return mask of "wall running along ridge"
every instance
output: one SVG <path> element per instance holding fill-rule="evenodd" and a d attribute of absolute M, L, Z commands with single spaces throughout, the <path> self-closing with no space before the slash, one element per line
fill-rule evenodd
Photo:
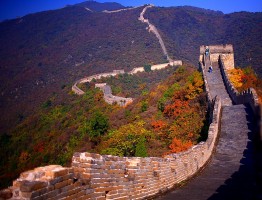
<path fill-rule="evenodd" d="M 155 34 L 155 35 L 158 39 L 162 49 L 163 53 L 166 57 L 166 58 L 170 63 L 174 61 L 169 57 L 169 56 L 167 51 L 163 40 L 157 29 L 154 25 L 149 22 L 149 20 L 144 18 L 144 15 L 147 9 L 153 7 L 153 5 L 149 5 L 145 7 L 142 11 L 139 18 L 137 19 L 140 20 L 142 22 L 147 24 L 148 26 L 147 28 L 149 32 L 151 32 Z"/>
<path fill-rule="evenodd" d="M 147 29 L 155 34 L 158 39 L 161 46 L 163 52 L 169 62 L 169 63 L 160 64 L 154 65 L 151 66 L 151 70 L 157 70 L 162 69 L 168 66 L 169 65 L 173 66 L 177 66 L 182 65 L 182 61 L 180 60 L 172 60 L 169 56 L 166 49 L 164 42 L 161 37 L 157 29 L 154 25 L 149 22 L 149 20 L 144 18 L 144 15 L 147 9 L 154 6 L 151 4 L 144 7 L 138 19 L 139 20 L 144 23 L 148 25 Z M 72 90 L 75 94 L 82 95 L 84 94 L 84 91 L 77 87 L 77 84 L 80 83 L 90 82 L 93 79 L 99 79 L 102 77 L 116 76 L 117 74 L 124 73 L 123 70 L 114 70 L 113 73 L 104 73 L 95 75 L 85 78 L 79 80 L 75 82 L 76 83 L 72 86 Z M 102 87 L 104 88 L 99 87 L 104 93 L 104 99 L 107 103 L 111 104 L 116 103 L 121 106 L 125 106 L 133 102 L 133 98 L 125 98 L 117 96 L 112 95 L 112 93 L 108 94 L 103 91 L 108 90 L 108 86 Z M 139 67 L 132 70 L 127 74 L 134 74 L 140 72 L 144 72 L 144 68 L 143 67 Z M 133 8 L 121 9 L 120 10 L 112 11 L 104 11 L 102 12 L 109 13 L 114 13 L 139 8 L 137 7 Z M 120 72 L 115 72 L 115 71 L 119 71 Z M 111 87 L 110 90 L 111 92 Z"/>
<path fill-rule="evenodd" d="M 81 79 L 76 81 L 72 87 L 72 91 L 76 94 L 81 95 L 83 95 L 85 92 L 81 90 L 81 89 L 77 87 L 77 84 L 82 83 L 90 82 L 94 79 L 100 79 L 103 77 L 108 77 L 115 76 L 119 74 L 123 74 L 125 73 L 124 70 L 113 70 L 113 72 L 109 73 L 103 73 L 94 75 L 87 77 Z M 133 102 L 133 99 L 131 98 L 126 98 L 112 95 L 112 91 L 111 93 L 105 93 L 105 89 L 109 89 L 107 88 L 111 86 L 106 86 L 106 83 L 103 83 L 103 87 L 100 86 L 96 84 L 96 87 L 100 88 L 103 92 L 104 94 L 104 99 L 107 103 L 111 104 L 116 103 L 121 106 L 125 106 Z M 156 70 L 160 70 L 165 68 L 171 65 L 173 66 L 177 66 L 182 65 L 182 61 L 174 61 L 170 64 L 171 63 L 166 63 L 154 65 L 150 66 L 152 71 Z M 144 67 L 139 67 L 134 69 L 127 73 L 132 75 L 137 73 L 140 72 L 144 72 Z M 111 87 L 110 90 L 111 92 Z"/>

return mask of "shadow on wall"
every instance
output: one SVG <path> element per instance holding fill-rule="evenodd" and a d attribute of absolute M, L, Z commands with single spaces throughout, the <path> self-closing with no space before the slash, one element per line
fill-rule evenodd
<path fill-rule="evenodd" d="M 221 200 L 221 199 L 225 200 L 229 199 L 248 200 L 262 199 L 262 191 L 261 184 L 259 187 L 259 180 L 255 180 L 258 178 L 258 163 L 255 162 L 256 159 L 254 155 L 261 156 L 261 150 L 260 154 L 255 147 L 255 138 L 254 123 L 252 123 L 254 119 L 252 115 L 252 109 L 247 106 L 246 110 L 248 114 L 246 117 L 248 122 L 248 127 L 249 131 L 248 136 L 249 142 L 248 142 L 245 150 L 244 150 L 242 159 L 240 161 L 240 166 L 239 170 L 232 174 L 230 178 L 225 181 L 223 185 L 220 186 L 212 196 L 207 199 L 210 200 Z"/>

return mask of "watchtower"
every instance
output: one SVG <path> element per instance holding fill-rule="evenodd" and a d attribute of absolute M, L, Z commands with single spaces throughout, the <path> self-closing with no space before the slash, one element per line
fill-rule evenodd
<path fill-rule="evenodd" d="M 234 58 L 233 45 L 229 44 L 224 44 L 226 45 L 217 45 L 203 46 L 205 45 L 200 46 L 200 56 L 199 61 L 202 63 L 204 63 L 205 58 L 206 54 L 205 55 L 206 49 L 209 49 L 209 53 L 208 55 L 210 59 L 211 63 L 216 62 L 219 60 L 219 54 L 224 62 L 224 64 L 226 69 L 233 69 L 234 67 Z"/>

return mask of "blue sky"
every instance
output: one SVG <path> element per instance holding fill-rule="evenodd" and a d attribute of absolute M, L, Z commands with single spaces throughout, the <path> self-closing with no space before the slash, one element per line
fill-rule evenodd
<path fill-rule="evenodd" d="M 157 6 L 177 6 L 188 5 L 214 10 L 218 10 L 227 13 L 242 11 L 257 12 L 262 12 L 262 0 L 110 0 L 106 1 L 102 0 L 96 0 L 99 2 L 117 2 L 125 6 L 137 6 L 149 3 L 151 3 Z M 85 0 L 0 0 L 0 21 L 6 19 L 10 19 L 23 16 L 27 14 L 41 11 L 61 8 L 67 5 L 73 5 L 73 4 L 82 2 Z"/>

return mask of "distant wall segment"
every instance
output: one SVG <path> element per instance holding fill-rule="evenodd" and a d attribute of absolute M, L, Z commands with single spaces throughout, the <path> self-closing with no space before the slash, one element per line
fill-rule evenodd
<path fill-rule="evenodd" d="M 90 82 L 95 79 L 100 79 L 103 77 L 109 77 L 114 76 L 125 73 L 124 70 L 113 70 L 113 72 L 106 73 L 102 73 L 83 78 L 79 80 L 76 81 L 72 87 L 72 91 L 76 94 L 79 95 L 83 95 L 85 92 L 81 90 L 81 89 L 77 87 L 77 84 L 82 83 Z M 133 99 L 131 98 L 126 98 L 112 95 L 112 93 L 108 94 L 104 92 L 105 83 L 104 82 L 102 87 L 100 84 L 96 84 L 96 87 L 100 88 L 104 93 L 104 99 L 107 103 L 111 104 L 116 103 L 121 106 L 125 106 L 128 104 L 132 103 Z M 169 66 L 175 66 L 182 65 L 182 61 L 178 60 L 174 61 L 170 62 L 172 63 L 166 63 L 154 65 L 151 66 L 151 70 L 160 70 L 165 68 Z M 129 72 L 127 73 L 132 75 L 137 73 L 140 72 L 144 72 L 144 67 L 137 67 L 139 68 L 135 68 Z M 107 86 L 105 87 L 109 87 L 111 86 Z"/>

